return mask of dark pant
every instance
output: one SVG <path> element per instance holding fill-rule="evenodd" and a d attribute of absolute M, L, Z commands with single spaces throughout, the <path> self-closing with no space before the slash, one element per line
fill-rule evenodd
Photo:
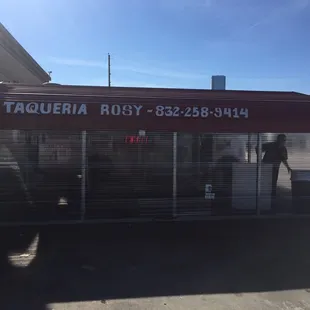
<path fill-rule="evenodd" d="M 272 173 L 272 198 L 275 198 L 276 196 L 277 188 L 277 184 L 279 172 L 279 167 L 275 166 L 273 166 Z"/>

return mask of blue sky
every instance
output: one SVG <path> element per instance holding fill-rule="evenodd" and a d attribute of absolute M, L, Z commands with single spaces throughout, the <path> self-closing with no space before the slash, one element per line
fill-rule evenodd
<path fill-rule="evenodd" d="M 227 88 L 232 89 L 271 90 L 292 90 L 310 93 L 310 42 L 309 38 L 310 22 L 310 0 L 125 0 L 90 0 L 86 1 L 72 0 L 11 0 L 1 2 L 0 20 L 16 38 L 46 71 L 51 70 L 54 82 L 66 84 L 107 85 L 107 53 L 111 53 L 112 75 L 112 85 L 119 86 L 179 87 L 184 88 L 209 88 L 211 74 L 223 74 L 227 76 Z"/>

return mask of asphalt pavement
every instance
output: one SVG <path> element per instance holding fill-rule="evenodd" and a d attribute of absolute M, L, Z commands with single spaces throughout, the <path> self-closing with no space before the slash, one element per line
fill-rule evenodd
<path fill-rule="evenodd" d="M 3 258 L 2 271 L 0 309 L 107 309 L 111 310 L 128 309 L 266 309 L 310 309 L 310 220 L 270 220 L 268 221 L 249 221 L 160 224 L 76 226 L 64 226 L 14 230 L 10 229 L 2 230 L 2 257 L 9 254 L 11 267 L 7 267 Z"/>

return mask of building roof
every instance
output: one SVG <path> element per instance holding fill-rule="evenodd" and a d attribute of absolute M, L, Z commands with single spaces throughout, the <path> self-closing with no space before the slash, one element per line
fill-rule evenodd
<path fill-rule="evenodd" d="M 31 56 L 18 42 L 10 33 L 4 26 L 4 25 L 0 23 L 0 65 L 0 80 L 8 81 L 13 81 L 15 80 L 19 82 L 30 83 L 42 83 L 50 81 L 50 77 L 43 69 Z"/>
<path fill-rule="evenodd" d="M 145 98 L 154 99 L 158 98 L 173 99 L 187 99 L 210 100 L 232 100 L 236 101 L 240 100 L 247 101 L 310 101 L 310 96 L 308 95 L 296 92 L 258 91 L 221 90 L 187 89 L 158 88 L 118 87 L 84 86 L 58 85 L 32 85 L 8 84 L 4 86 L 3 91 L 13 94 L 19 94 L 50 95 L 54 96 L 59 95 L 63 95 L 69 97 L 86 97 L 135 98 Z"/>

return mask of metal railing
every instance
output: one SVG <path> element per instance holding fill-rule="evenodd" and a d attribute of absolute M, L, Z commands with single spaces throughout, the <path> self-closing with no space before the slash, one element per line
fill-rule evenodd
<path fill-rule="evenodd" d="M 201 146 L 196 138 L 185 140 L 194 142 L 185 146 L 182 140 L 182 133 L 153 133 L 154 145 L 124 145 L 117 136 L 109 140 L 109 134 L 100 135 L 95 139 L 101 155 L 97 159 L 93 152 L 90 136 L 94 136 L 94 132 L 59 133 L 52 132 L 44 133 L 44 139 L 26 140 L 29 134 L 40 136 L 39 132 L 13 134 L 7 131 L 1 133 L 0 167 L 1 183 L 0 207 L 1 225 L 6 225 L 93 222 L 169 221 L 195 219 L 206 219 L 305 216 L 310 215 L 306 207 L 302 208 L 298 205 L 305 204 L 308 198 L 299 186 L 307 187 L 307 180 L 298 180 L 292 195 L 291 180 L 282 167 L 279 172 L 278 189 L 276 197 L 272 197 L 272 165 L 262 163 L 262 145 L 264 138 L 263 134 L 242 134 L 242 143 L 244 143 L 244 160 L 233 160 L 237 156 L 231 144 L 231 154 L 224 147 L 232 135 L 228 134 L 212 143 L 212 152 L 218 152 L 217 161 L 204 161 L 205 153 L 200 153 Z M 310 157 L 305 147 L 306 143 L 295 143 L 293 138 L 289 152 L 289 161 L 293 169 L 307 171 L 310 167 Z M 56 148 L 62 143 L 61 149 Z M 52 139 L 53 133 L 56 138 Z"/>

